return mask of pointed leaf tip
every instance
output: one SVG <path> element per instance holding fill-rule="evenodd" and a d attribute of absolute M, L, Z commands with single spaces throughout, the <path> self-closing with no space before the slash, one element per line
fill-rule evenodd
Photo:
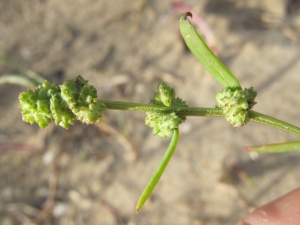
<path fill-rule="evenodd" d="M 193 16 L 191 12 L 187 12 L 184 14 L 184 18 L 186 21 L 188 16 L 189 17 L 192 19 Z"/>

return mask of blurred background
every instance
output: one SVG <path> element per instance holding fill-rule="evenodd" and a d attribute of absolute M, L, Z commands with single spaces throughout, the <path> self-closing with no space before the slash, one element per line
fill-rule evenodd
<path fill-rule="evenodd" d="M 122 224 L 127 225 L 150 224 L 188 224 L 195 225 L 234 224 L 251 210 L 298 187 L 300 178 L 299 167 L 300 153 L 270 154 L 250 154 L 243 150 L 243 146 L 249 146 L 298 140 L 296 136 L 258 124 L 251 123 L 242 128 L 234 128 L 223 118 L 210 118 L 190 117 L 180 127 L 179 143 L 175 153 L 155 190 L 140 212 L 136 214 L 135 205 L 142 191 L 162 158 L 170 140 L 153 136 L 151 129 L 144 125 L 145 113 L 106 111 L 104 121 L 99 125 L 85 125 L 78 122 L 67 130 L 53 124 L 42 130 L 36 125 L 24 124 L 18 104 L 18 95 L 28 87 L 4 83 L 0 87 L 0 225 L 25 224 L 50 224 L 75 225 Z M 208 40 L 221 59 L 239 79 L 243 87 L 253 87 L 259 92 L 254 110 L 299 126 L 300 42 L 299 0 L 255 0 L 249 1 L 227 0 L 189 0 L 179 3 L 155 0 L 99 1 L 92 0 L 72 1 L 44 0 L 10 1 L 0 0 L 0 55 L 15 61 L 36 72 L 51 82 L 59 84 L 80 74 L 97 88 L 99 98 L 144 103 L 148 103 L 156 90 L 157 84 L 162 81 L 175 88 L 177 94 L 191 106 L 215 107 L 214 94 L 223 89 L 203 68 L 185 46 L 178 29 L 178 19 L 184 7 L 188 7 L 205 21 L 213 33 Z M 0 75 L 20 73 L 15 69 L 0 63 Z M 208 32 L 200 28 L 199 32 L 205 36 Z"/>

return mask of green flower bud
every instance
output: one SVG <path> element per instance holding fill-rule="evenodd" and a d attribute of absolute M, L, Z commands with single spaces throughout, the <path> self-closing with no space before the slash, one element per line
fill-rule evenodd
<path fill-rule="evenodd" d="M 172 136 L 174 129 L 178 128 L 178 126 L 187 118 L 183 116 L 178 116 L 174 113 L 167 113 L 147 112 L 147 116 L 145 120 L 146 125 L 152 127 L 154 135 L 157 135 L 163 138 L 170 136 Z M 160 83 L 158 86 L 158 92 L 154 94 L 154 99 L 150 103 L 154 105 L 166 106 L 170 107 L 172 106 L 181 107 L 187 107 L 186 103 L 179 98 L 175 98 L 175 93 L 174 89 L 168 86 L 164 83 Z"/>
<path fill-rule="evenodd" d="M 158 101 L 162 102 L 165 106 L 171 106 L 173 100 L 175 96 L 175 92 L 174 89 L 166 85 L 165 83 L 161 82 L 158 86 L 159 93 L 155 93 L 155 100 Z"/>
<path fill-rule="evenodd" d="M 163 138 L 165 138 L 171 136 L 173 133 L 174 129 L 178 128 L 178 127 L 183 121 L 184 120 L 180 119 L 174 112 L 169 114 L 159 113 L 147 113 L 147 116 L 145 122 L 147 126 L 153 127 L 153 131 L 154 135 L 157 135 Z"/>
<path fill-rule="evenodd" d="M 50 108 L 53 114 L 53 117 L 55 121 L 55 124 L 60 126 L 66 129 L 68 129 L 70 125 L 73 125 L 76 118 L 72 111 L 69 108 L 66 102 L 61 97 L 60 93 L 57 93 L 53 95 L 50 100 Z"/>
<path fill-rule="evenodd" d="M 240 127 L 248 123 L 249 121 L 248 110 L 252 108 L 254 104 L 256 104 L 254 101 L 257 93 L 252 89 L 254 88 L 248 88 L 250 89 L 245 88 L 244 91 L 239 89 L 235 90 L 232 90 L 228 88 L 216 94 L 217 106 L 218 108 L 222 108 L 225 115 L 225 117 L 229 123 L 236 127 Z"/>
<path fill-rule="evenodd" d="M 32 90 L 28 90 L 27 92 L 22 92 L 19 97 L 20 102 L 19 107 L 23 108 L 22 109 L 22 116 L 24 121 L 33 124 L 34 122 L 38 123 L 41 128 L 43 128 L 47 126 L 52 120 L 52 113 L 50 109 L 50 102 L 51 94 L 59 91 L 58 87 L 52 84 L 47 81 L 45 81 L 42 85 L 38 85 L 37 89 L 33 92 Z"/>
<path fill-rule="evenodd" d="M 66 101 L 69 107 L 76 116 L 78 120 L 88 124 L 97 122 L 101 122 L 102 113 L 105 109 L 105 105 L 97 100 L 97 92 L 94 86 L 88 85 L 88 81 L 83 79 L 81 76 L 77 76 L 77 77 L 64 83 L 63 85 L 60 85 L 62 99 Z"/>

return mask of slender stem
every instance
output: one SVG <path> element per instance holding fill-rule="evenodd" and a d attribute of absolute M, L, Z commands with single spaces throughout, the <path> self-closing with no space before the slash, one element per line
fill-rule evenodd
<path fill-rule="evenodd" d="M 145 104 L 126 102 L 115 101 L 99 100 L 106 105 L 107 109 L 120 110 L 138 111 L 143 112 L 163 112 L 168 113 L 174 112 L 178 115 L 183 116 L 193 116 L 214 117 L 220 117 L 224 116 L 222 110 L 218 108 L 210 108 L 188 107 L 170 107 L 147 104 Z M 300 136 L 300 128 L 290 124 L 274 118 L 257 112 L 252 110 L 249 110 L 250 121 L 255 122 L 273 127 Z"/>
<path fill-rule="evenodd" d="M 37 73 L 29 69 L 14 61 L 8 58 L 1 56 L 0 57 L 0 61 L 1 61 L 5 64 L 20 71 L 21 72 L 25 73 L 26 75 L 32 79 L 38 84 L 41 84 L 46 80 Z"/>
<path fill-rule="evenodd" d="M 137 213 L 142 207 L 148 198 L 151 194 L 159 180 L 162 175 L 172 156 L 176 148 L 178 141 L 179 133 L 178 129 L 175 129 L 170 143 L 168 148 L 166 152 L 157 169 L 145 188 L 142 193 L 139 199 L 136 208 Z"/>
<path fill-rule="evenodd" d="M 36 82 L 35 82 L 31 79 L 27 77 L 17 75 L 13 74 L 5 74 L 0 77 L 0 84 L 8 83 L 21 85 L 26 87 L 33 88 L 36 86 Z"/>
<path fill-rule="evenodd" d="M 300 136 L 300 128 L 297 127 L 288 123 L 284 122 L 274 118 L 257 112 L 252 110 L 249 111 L 250 121 L 251 121 L 266 125 L 282 130 L 286 131 L 293 134 Z"/>
<path fill-rule="evenodd" d="M 188 107 L 173 107 L 161 106 L 149 104 L 142 104 L 138 103 L 126 102 L 114 101 L 100 100 L 101 102 L 105 104 L 107 109 L 120 110 L 136 111 L 145 112 L 164 112 L 166 113 L 171 112 L 169 113 L 174 112 L 178 115 L 183 116 L 197 116 L 214 117 L 218 117 L 223 116 L 222 110 L 220 109 L 214 108 L 210 108 Z"/>

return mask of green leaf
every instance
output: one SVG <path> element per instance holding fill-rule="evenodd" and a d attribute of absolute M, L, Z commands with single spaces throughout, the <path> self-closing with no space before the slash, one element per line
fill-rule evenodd
<path fill-rule="evenodd" d="M 222 85 L 226 88 L 231 88 L 234 90 L 241 89 L 239 82 L 233 74 L 229 70 L 214 54 L 208 47 L 201 37 L 196 31 L 192 25 L 187 18 L 188 16 L 192 17 L 192 13 L 188 12 L 180 16 L 179 22 L 179 26 L 182 36 L 188 47 L 194 55 L 198 60 L 213 77 Z"/>
<path fill-rule="evenodd" d="M 299 151 L 300 149 L 300 141 L 293 141 L 295 142 L 290 142 L 275 144 L 271 144 L 259 146 L 246 147 L 244 148 L 248 151 L 253 151 L 261 153 L 279 153 L 295 151 Z"/>
<path fill-rule="evenodd" d="M 145 188 L 142 193 L 139 199 L 136 208 L 137 213 L 142 207 L 153 191 L 154 189 L 161 177 L 173 154 L 176 148 L 178 141 L 179 136 L 179 132 L 177 128 L 173 131 L 173 135 L 171 141 L 167 150 L 157 169 Z"/>

